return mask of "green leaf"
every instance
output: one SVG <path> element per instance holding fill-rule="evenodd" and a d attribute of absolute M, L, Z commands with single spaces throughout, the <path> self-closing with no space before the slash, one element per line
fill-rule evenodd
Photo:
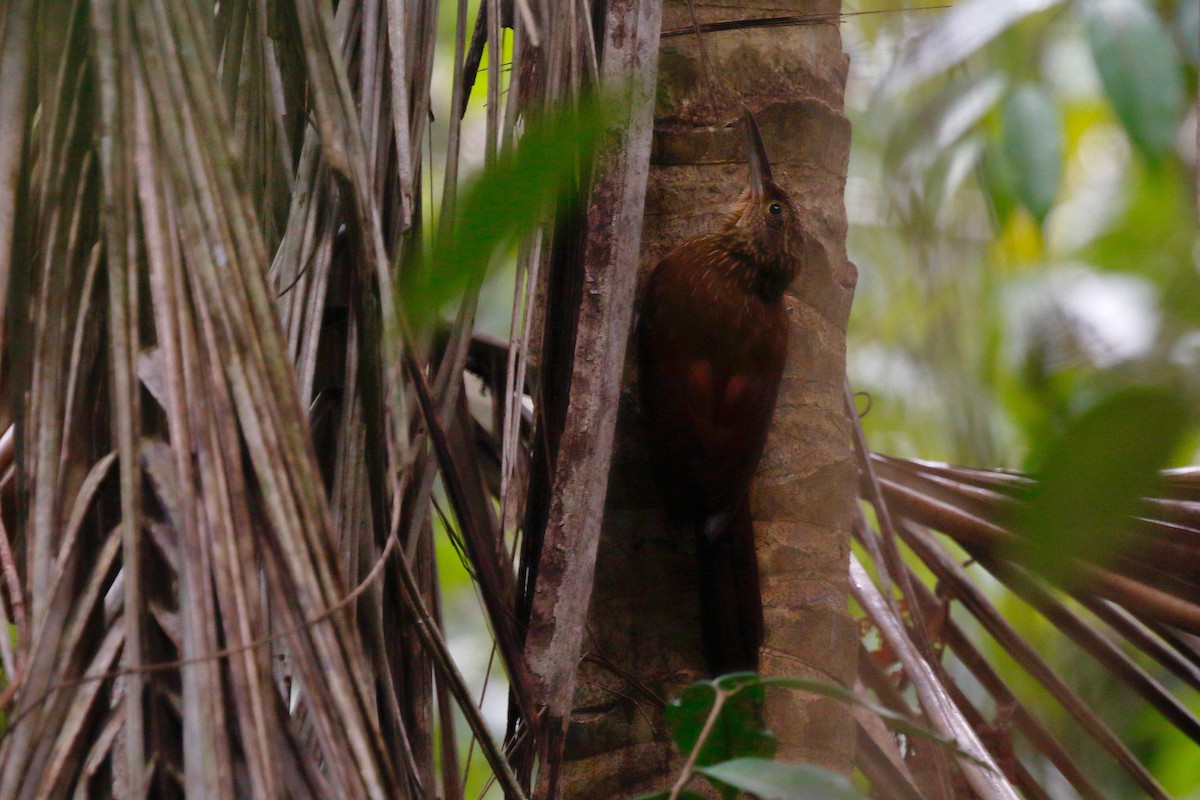
<path fill-rule="evenodd" d="M 1057 109 L 1043 89 L 1033 84 L 1024 84 L 1015 88 L 1008 96 L 1002 110 L 1003 134 L 1002 150 L 1017 198 L 1040 223 L 1053 205 L 1061 180 L 1063 149 L 1063 135 L 1060 117 Z"/>
<path fill-rule="evenodd" d="M 791 764 L 756 758 L 741 758 L 697 769 L 702 775 L 766 800 L 867 800 L 864 796 L 855 790 L 847 778 L 834 772 L 810 765 Z"/>
<path fill-rule="evenodd" d="M 606 102 L 591 96 L 575 105 L 529 122 L 515 149 L 503 152 L 459 198 L 454 221 L 437 240 L 429 262 L 403 274 L 399 289 L 406 308 L 417 327 L 424 323 L 452 298 L 462 293 L 468 286 L 482 280 L 492 256 L 547 217 L 559 199 L 578 191 L 578 175 L 589 166 L 593 149 L 597 146 L 606 118 Z"/>
<path fill-rule="evenodd" d="M 640 796 L 637 800 L 669 800 L 671 791 L 667 790 L 653 794 Z M 681 792 L 679 796 L 680 800 L 706 800 L 703 795 L 690 791 L 685 790 Z"/>
<path fill-rule="evenodd" d="M 1049 445 L 1031 471 L 1037 482 L 1015 514 L 1013 527 L 1023 539 L 1018 551 L 1009 556 L 1056 582 L 1070 582 L 1074 576 L 1076 558 L 1085 557 L 1089 562 L 1103 563 L 1119 552 L 1128 537 L 1129 516 L 1137 511 L 1138 500 L 1152 489 L 1159 469 L 1165 467 L 1193 421 L 1188 406 L 1178 394 L 1163 387 L 1135 387 L 1112 393 L 1070 424 L 1063 435 Z"/>
<path fill-rule="evenodd" d="M 769 757 L 774 754 L 777 744 L 775 737 L 762 726 L 762 705 L 765 692 L 761 684 L 741 690 L 727 699 L 714 726 L 700 752 L 697 763 L 703 765 L 745 756 Z M 702 681 L 688 687 L 665 708 L 665 716 L 679 750 L 686 755 L 694 748 L 716 699 L 716 688 L 714 682 Z M 727 681 L 728 676 L 719 680 Z"/>
<path fill-rule="evenodd" d="M 1165 26 L 1151 8 L 1141 0 L 1088 0 L 1079 4 L 1095 61 L 1105 90 L 1116 113 L 1135 145 L 1151 160 L 1156 160 L 1171 148 L 1184 108 L 1184 85 L 1178 55 Z"/>
<path fill-rule="evenodd" d="M 983 177 L 983 188 L 987 193 L 995 213 L 997 229 L 1003 229 L 1010 216 L 1021 203 L 1015 192 L 1016 180 L 1011 167 L 1003 152 L 1003 142 L 994 141 L 989 143 L 984 152 L 981 162 Z"/>

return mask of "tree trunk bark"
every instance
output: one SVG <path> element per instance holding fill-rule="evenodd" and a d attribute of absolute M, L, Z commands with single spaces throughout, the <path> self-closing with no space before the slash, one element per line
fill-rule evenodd
<path fill-rule="evenodd" d="M 764 674 L 813 676 L 852 685 L 858 637 L 847 611 L 848 550 L 858 486 L 842 399 L 846 327 L 857 273 L 846 257 L 843 193 L 849 154 L 849 125 L 842 112 L 847 65 L 834 15 L 829 23 L 704 33 L 703 50 L 710 67 L 707 81 L 695 33 L 663 37 L 660 48 L 658 106 L 642 243 L 642 278 L 665 253 L 685 239 L 713 228 L 747 184 L 744 136 L 738 122 L 744 106 L 755 110 L 775 175 L 801 207 L 806 219 L 805 261 L 786 301 L 793 322 L 786 373 L 752 503 L 765 609 Z M 632 369 L 627 369 L 606 511 L 564 769 L 564 798 L 622 798 L 667 788 L 682 762 L 663 723 L 661 704 L 703 673 L 693 541 L 667 527 L 639 428 Z M 780 742 L 779 759 L 813 762 L 848 774 L 853 765 L 854 725 L 849 710 L 835 702 L 781 692 L 768 698 L 767 721 Z M 745 7 L 736 0 L 711 0 L 695 3 L 699 23 L 811 13 L 837 14 L 839 2 L 768 1 Z M 663 11 L 663 33 L 692 25 L 686 0 L 668 0 Z"/>

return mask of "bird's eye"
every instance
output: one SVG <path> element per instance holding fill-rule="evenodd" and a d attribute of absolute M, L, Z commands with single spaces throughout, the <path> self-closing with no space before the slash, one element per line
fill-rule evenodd
<path fill-rule="evenodd" d="M 771 215 L 777 216 L 782 213 L 782 208 L 781 203 L 775 202 L 770 204 L 768 210 Z"/>

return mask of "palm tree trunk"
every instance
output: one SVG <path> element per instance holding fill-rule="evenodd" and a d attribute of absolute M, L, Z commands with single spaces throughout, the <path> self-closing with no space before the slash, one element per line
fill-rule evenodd
<path fill-rule="evenodd" d="M 747 182 L 742 133 L 735 124 L 745 106 L 756 111 L 775 173 L 806 213 L 806 262 L 787 302 L 793 323 L 787 369 L 753 502 L 766 624 L 761 670 L 768 675 L 805 675 L 851 684 L 858 640 L 847 610 L 847 554 L 858 487 L 842 400 L 846 327 L 857 273 L 846 257 L 843 192 L 849 152 L 849 124 L 841 112 L 847 64 L 836 23 L 704 32 L 702 53 L 694 33 L 670 34 L 692 25 L 686 0 L 672 0 L 664 4 L 655 137 L 642 242 L 642 275 L 679 241 L 713 227 Z M 667 527 L 641 440 L 632 387 L 626 382 L 572 723 L 568 734 L 563 796 L 610 798 L 663 789 L 680 761 L 663 723 L 660 704 L 703 673 L 692 537 L 679 537 Z M 767 721 L 781 743 L 779 758 L 814 762 L 847 773 L 853 765 L 854 727 L 848 710 L 831 701 L 781 693 L 769 699 Z M 717 2 L 696 6 L 699 23 L 813 12 L 836 14 L 840 3 L 784 4 L 771 11 Z"/>

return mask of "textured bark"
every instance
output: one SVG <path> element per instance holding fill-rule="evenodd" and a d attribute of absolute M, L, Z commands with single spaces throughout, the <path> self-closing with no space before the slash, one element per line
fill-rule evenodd
<path fill-rule="evenodd" d="M 711 229 L 746 187 L 747 171 L 742 130 L 736 124 L 744 105 L 756 112 L 775 175 L 805 212 L 805 261 L 786 301 L 793 322 L 787 366 L 766 454 L 760 467 L 753 504 L 765 610 L 764 674 L 814 676 L 852 685 L 858 637 L 846 608 L 849 540 L 857 487 L 842 402 L 846 327 L 857 273 L 846 258 L 843 192 L 849 152 L 849 125 L 841 111 L 847 62 L 835 24 L 706 33 L 704 43 L 715 84 L 716 103 L 707 88 L 694 35 L 662 39 L 655 143 L 648 191 L 641 264 L 643 278 L 662 255 L 688 237 Z M 575 709 L 567 743 L 566 797 L 625 797 L 665 788 L 680 762 L 663 724 L 658 700 L 668 699 L 702 673 L 693 541 L 667 528 L 641 439 L 632 376 L 628 369 L 618 434 Z M 848 710 L 832 701 L 782 693 L 769 698 L 768 722 L 781 743 L 779 758 L 812 762 L 847 773 L 853 765 L 854 723 Z M 695 5 L 699 22 L 839 11 L 839 3 L 766 2 L 747 7 L 732 0 Z M 663 31 L 690 26 L 686 1 L 664 6 Z"/>
<path fill-rule="evenodd" d="M 570 715 L 605 500 L 605 486 L 594 478 L 607 472 L 612 454 L 620 376 L 632 314 L 652 126 L 653 82 L 660 17 L 660 0 L 612 0 L 609 5 L 603 52 L 603 76 L 607 85 L 627 84 L 630 89 L 627 113 L 617 120 L 598 168 L 587 212 L 587 240 L 584 250 L 584 289 L 579 315 L 569 403 L 554 478 L 553 491 L 525 649 L 544 711 L 541 718 L 543 763 L 550 765 L 539 772 L 536 797 L 556 796 L 559 760 Z"/>

